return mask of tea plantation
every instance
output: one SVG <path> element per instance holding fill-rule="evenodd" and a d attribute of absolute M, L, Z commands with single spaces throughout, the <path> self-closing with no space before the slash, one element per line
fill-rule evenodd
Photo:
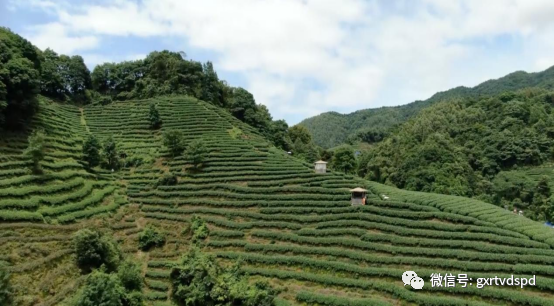
<path fill-rule="evenodd" d="M 142 264 L 145 285 L 143 291 L 146 305 L 172 305 L 170 272 L 181 256 L 191 248 L 191 237 L 185 233 L 195 215 L 206 222 L 210 233 L 201 244 L 204 251 L 214 255 L 225 267 L 242 260 L 240 268 L 252 280 L 267 280 L 279 292 L 278 305 L 554 305 L 554 230 L 495 206 L 465 198 L 405 191 L 334 172 L 315 174 L 312 167 L 273 147 L 251 127 L 242 123 L 222 109 L 192 98 L 170 97 L 80 108 L 43 101 L 31 128 L 44 130 L 46 137 L 46 157 L 41 163 L 44 173 L 36 176 L 28 169 L 31 161 L 22 154 L 27 146 L 27 134 L 3 134 L 0 139 L 0 260 L 7 261 L 17 305 L 69 305 L 72 297 L 87 279 L 76 265 L 71 240 L 74 233 L 84 227 L 111 231 L 124 252 Z M 87 170 L 82 161 L 82 143 L 89 133 L 95 135 L 101 142 L 112 136 L 126 160 L 135 161 L 118 170 Z M 180 130 L 187 144 L 200 138 L 208 149 L 201 169 L 194 169 L 186 155 L 172 157 L 162 143 L 162 134 L 168 130 Z M 537 276 L 535 286 L 518 287 L 498 286 L 476 287 L 476 278 Z M 166 232 L 165 245 L 145 251 L 139 248 L 138 234 L 148 224 Z M 432 287 L 430 280 L 432 273 L 466 274 L 474 280 L 472 286 Z M 351 207 L 348 189 L 361 186 L 371 191 L 366 206 Z M 426 282 L 422 290 L 416 290 L 403 284 L 401 276 L 407 270 L 414 271 Z M 163 121 L 161 129 L 151 129 L 148 120 L 150 104 L 155 104 Z M 158 184 L 159 179 L 169 173 L 175 173 L 179 180 L 173 185 Z"/>

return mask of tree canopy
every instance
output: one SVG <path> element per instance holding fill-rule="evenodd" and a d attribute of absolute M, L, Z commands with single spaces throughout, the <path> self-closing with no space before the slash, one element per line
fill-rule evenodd
<path fill-rule="evenodd" d="M 247 280 L 240 272 L 238 265 L 226 269 L 220 266 L 212 255 L 206 254 L 195 248 L 193 248 L 189 253 L 184 256 L 180 264 L 172 269 L 171 274 L 173 285 L 172 297 L 180 305 L 196 306 L 211 305 L 234 305 L 257 306 L 272 306 L 277 292 L 264 282 L 257 282 L 253 284 L 249 284 Z"/>
<path fill-rule="evenodd" d="M 88 168 L 92 168 L 100 164 L 101 159 L 100 154 L 100 144 L 95 135 L 89 134 L 85 140 L 82 147 L 83 159 L 87 164 Z"/>
<path fill-rule="evenodd" d="M 41 53 L 39 49 L 33 46 L 30 42 L 6 28 L 0 26 L 0 126 L 6 123 L 11 127 L 20 127 L 25 119 L 35 111 L 38 104 L 36 97 L 40 90 Z"/>
<path fill-rule="evenodd" d="M 199 168 L 205 159 L 208 152 L 206 147 L 203 141 L 201 140 L 193 140 L 188 146 L 185 153 L 186 156 L 192 164 L 194 168 Z"/>
<path fill-rule="evenodd" d="M 553 159 L 554 130 L 553 93 L 540 89 L 527 89 L 516 93 L 510 92 L 491 97 L 459 99 L 436 104 L 424 110 L 417 116 L 405 123 L 383 141 L 374 146 L 361 160 L 358 172 L 362 175 L 377 181 L 412 190 L 476 197 L 501 205 L 511 206 L 515 203 L 521 203 L 519 207 L 530 207 L 529 215 L 535 215 L 533 203 L 540 205 L 548 200 L 550 191 L 542 186 L 543 193 L 541 199 L 533 199 L 533 193 L 527 191 L 536 188 L 536 182 L 526 182 L 525 178 L 500 173 L 529 166 L 538 166 Z M 554 216 L 550 215 L 547 219 L 551 220 Z"/>
<path fill-rule="evenodd" d="M 81 229 L 73 236 L 73 246 L 76 255 L 77 265 L 86 271 L 96 268 L 98 268 L 103 265 L 110 270 L 115 270 L 117 267 L 121 259 L 121 251 L 115 241 L 108 235 L 100 233 L 100 232 L 87 229 Z"/>

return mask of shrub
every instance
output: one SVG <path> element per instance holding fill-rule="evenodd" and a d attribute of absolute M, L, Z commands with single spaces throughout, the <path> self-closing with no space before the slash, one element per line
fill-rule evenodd
<path fill-rule="evenodd" d="M 176 130 L 169 130 L 163 134 L 163 143 L 168 149 L 173 157 L 180 155 L 183 151 L 185 147 L 183 138 L 183 134 L 180 131 Z"/>
<path fill-rule="evenodd" d="M 107 274 L 102 271 L 96 270 L 89 275 L 84 286 L 75 298 L 73 305 L 78 306 L 95 306 L 100 305 L 119 306 L 123 305 L 122 301 L 127 297 L 121 282 L 115 274 Z"/>
<path fill-rule="evenodd" d="M 23 154 L 28 157 L 32 159 L 32 167 L 31 169 L 34 174 L 41 174 L 42 170 L 40 164 L 40 162 L 44 159 L 45 155 L 45 134 L 41 131 L 35 131 L 28 139 L 29 144 L 27 148 Z"/>
<path fill-rule="evenodd" d="M 247 305 L 268 306 L 273 304 L 277 292 L 266 283 L 258 282 L 253 285 L 249 284 L 246 279 L 239 272 L 240 270 L 238 264 L 229 269 L 225 269 L 218 265 L 213 256 L 205 254 L 196 249 L 192 249 L 183 259 L 181 264 L 173 268 L 170 276 L 173 283 L 173 298 L 178 304 L 187 305 Z"/>
<path fill-rule="evenodd" d="M 143 250 L 148 250 L 153 247 L 158 246 L 162 246 L 165 242 L 165 235 L 159 232 L 158 230 L 151 226 L 146 226 L 143 230 L 139 235 L 139 247 Z"/>
<path fill-rule="evenodd" d="M 177 185 L 178 181 L 178 179 L 176 175 L 172 173 L 165 173 L 163 177 L 159 179 L 157 185 L 160 186 L 173 186 Z"/>
<path fill-rule="evenodd" d="M 99 103 L 104 106 L 107 105 L 111 104 L 113 101 L 111 97 L 109 96 L 101 96 L 98 100 Z"/>
<path fill-rule="evenodd" d="M 96 166 L 100 163 L 100 144 L 96 137 L 94 135 L 90 134 L 85 141 L 82 148 L 83 154 L 83 159 L 87 164 L 89 168 L 92 168 Z"/>
<path fill-rule="evenodd" d="M 151 164 L 153 161 L 153 157 L 147 154 L 139 154 L 137 155 L 132 155 L 125 158 L 124 162 L 124 166 L 127 167 L 138 167 L 138 166 Z"/>
<path fill-rule="evenodd" d="M 160 117 L 160 115 L 154 103 L 150 105 L 149 113 L 149 117 L 150 127 L 153 129 L 157 129 L 161 127 L 162 121 Z"/>
<path fill-rule="evenodd" d="M 108 169 L 118 169 L 119 167 L 119 158 L 116 144 L 112 137 L 110 137 L 104 144 L 103 150 L 102 154 L 104 159 L 105 165 Z"/>
<path fill-rule="evenodd" d="M 129 291 L 141 291 L 143 284 L 143 278 L 141 268 L 138 264 L 130 260 L 126 260 L 119 266 L 118 271 L 118 276 L 121 281 L 122 285 Z"/>
<path fill-rule="evenodd" d="M 126 294 L 124 298 L 123 305 L 128 306 L 142 306 L 143 304 L 143 300 L 144 300 L 142 292 L 138 291 L 133 291 L 133 292 Z"/>
<path fill-rule="evenodd" d="M 0 305 L 12 305 L 12 289 L 10 283 L 10 274 L 7 270 L 6 268 L 6 264 L 4 262 L 0 262 Z"/>
<path fill-rule="evenodd" d="M 83 270 L 87 271 L 93 268 L 97 268 L 103 265 L 109 270 L 115 270 L 120 262 L 121 254 L 119 247 L 112 237 L 105 234 L 103 235 L 98 232 L 87 229 L 82 229 L 76 233 L 73 239 L 73 245 L 76 256 L 78 266 Z"/>
<path fill-rule="evenodd" d="M 209 230 L 207 226 L 205 221 L 201 218 L 195 215 L 194 215 L 191 220 L 191 229 L 193 234 L 192 239 L 193 242 L 197 242 L 197 241 L 206 239 L 207 238 L 209 234 Z"/>
<path fill-rule="evenodd" d="M 200 140 L 193 140 L 189 145 L 186 150 L 185 154 L 187 158 L 191 161 L 194 167 L 194 168 L 198 168 L 203 162 L 207 153 L 207 149 L 204 143 Z"/>

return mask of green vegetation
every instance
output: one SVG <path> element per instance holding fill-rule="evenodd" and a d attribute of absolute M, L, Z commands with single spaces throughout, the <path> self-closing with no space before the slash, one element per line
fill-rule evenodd
<path fill-rule="evenodd" d="M 142 61 L 103 65 L 91 80 L 93 88 L 83 90 L 84 100 L 89 95 L 92 103 L 74 101 L 72 92 L 64 92 L 66 103 L 53 101 L 51 96 L 38 96 L 38 109 L 30 121 L 23 121 L 24 129 L 0 132 L 0 261 L 5 261 L 14 305 L 98 305 L 102 300 L 115 305 L 180 305 L 187 297 L 191 303 L 259 305 L 318 304 L 322 305 L 407 304 L 434 305 L 549 305 L 554 298 L 554 232 L 546 226 L 480 199 L 403 190 L 348 174 L 352 161 L 352 151 L 347 149 L 319 150 L 306 129 L 271 120 L 269 115 L 245 90 L 233 89 L 218 80 L 211 64 L 200 65 L 169 52 L 159 52 Z M 534 140 L 549 139 L 549 132 L 530 119 L 514 130 L 519 139 L 528 139 L 530 151 L 510 143 L 516 156 L 533 156 L 533 160 L 540 160 L 542 168 L 518 166 L 501 167 L 493 178 L 481 173 L 484 183 L 492 182 L 499 203 L 515 197 L 537 204 L 537 213 L 549 207 L 552 174 L 549 154 Z M 414 128 L 404 132 L 434 140 L 427 156 L 428 168 L 450 176 L 429 160 L 436 151 L 455 166 L 465 161 L 456 149 L 465 150 L 464 137 L 482 144 L 487 137 L 470 132 L 481 129 L 496 133 L 504 118 L 512 117 L 513 112 L 499 107 L 505 113 L 466 130 L 460 118 L 448 123 L 457 130 L 445 132 L 429 123 L 418 125 L 448 136 L 432 138 Z M 409 268 L 428 281 L 432 273 L 466 273 L 472 278 L 516 275 L 522 277 L 536 276 L 536 286 L 474 289 L 454 287 L 411 289 L 401 283 L 400 275 Z M 107 150 L 99 150 L 104 167 L 111 154 L 119 171 L 88 167 L 86 141 L 93 134 L 99 144 L 112 143 Z M 173 154 L 162 136 L 169 131 L 180 132 L 182 144 L 202 143 L 202 161 L 195 161 L 195 154 Z M 31 133 L 44 130 L 44 157 L 40 162 L 44 174 L 32 174 L 33 157 L 24 154 Z M 517 97 L 516 110 L 529 104 L 529 117 L 550 121 L 549 108 L 534 93 Z M 398 131 L 366 132 L 375 150 L 382 148 Z M 365 207 L 351 207 L 349 189 L 359 187 L 369 190 Z M 510 159 L 496 159 L 495 144 L 474 159 L 500 165 Z M 470 115 L 487 102 L 482 99 L 455 102 Z M 311 163 L 315 157 L 327 160 L 332 171 L 316 174 Z M 164 124 L 153 130 L 149 117 L 153 104 Z M 394 151 L 394 165 L 412 149 L 399 140 L 400 151 Z M 364 154 L 354 162 L 363 166 L 379 160 Z M 419 137 L 411 143 L 421 153 Z M 448 111 L 455 117 L 465 113 Z M 415 170 L 420 161 L 413 156 Z M 281 149 L 292 150 L 292 157 Z M 499 104 L 511 104 L 512 98 Z"/>
<path fill-rule="evenodd" d="M 180 305 L 190 305 L 194 306 L 207 305 L 230 305 L 228 304 L 268 306 L 274 305 L 274 300 L 277 293 L 266 283 L 257 282 L 253 285 L 248 284 L 246 278 L 239 274 L 239 266 L 235 266 L 229 269 L 224 269 L 216 262 L 214 257 L 203 253 L 195 248 L 183 257 L 181 264 L 172 268 L 171 274 L 171 278 L 173 285 L 172 297 Z"/>
<path fill-rule="evenodd" d="M 157 185 L 160 186 L 174 186 L 178 184 L 178 178 L 175 174 L 171 173 L 166 173 L 158 180 Z"/>
<path fill-rule="evenodd" d="M 126 290 L 133 291 L 140 291 L 143 286 L 143 280 L 141 268 L 138 264 L 130 260 L 126 260 L 121 263 L 118 268 L 117 274 L 123 286 Z"/>
<path fill-rule="evenodd" d="M 119 169 L 120 163 L 119 158 L 119 154 L 117 149 L 117 145 L 112 137 L 110 137 L 104 142 L 102 153 L 106 169 Z"/>
<path fill-rule="evenodd" d="M 186 146 L 183 139 L 183 135 L 180 131 L 176 130 L 170 130 L 163 133 L 163 142 L 165 147 L 167 147 L 173 157 L 180 155 L 182 153 Z"/>
<path fill-rule="evenodd" d="M 541 165 L 552 160 L 552 147 L 554 136 L 550 131 L 553 122 L 551 101 L 553 93 L 543 90 L 528 90 L 517 93 L 506 93 L 498 96 L 476 99 L 452 101 L 437 104 L 423 111 L 369 151 L 366 156 L 360 159 L 359 174 L 376 181 L 385 182 L 404 189 L 476 197 L 498 205 L 525 210 L 526 216 L 542 220 L 553 220 L 552 209 L 548 203 L 551 193 L 547 182 L 538 183 L 530 181 L 516 172 L 508 172 L 520 167 Z"/>
<path fill-rule="evenodd" d="M 148 118 L 150 123 L 150 127 L 153 129 L 157 129 L 161 127 L 162 121 L 160 117 L 159 111 L 157 109 L 155 104 L 151 104 L 150 107 L 149 112 L 149 116 Z"/>
<path fill-rule="evenodd" d="M 115 306 L 119 305 L 138 306 L 143 305 L 143 298 L 140 291 L 127 290 L 118 275 L 119 274 L 108 274 L 99 270 L 95 270 L 87 278 L 83 288 L 77 294 L 72 304 L 76 306 L 89 306 L 106 305 Z"/>
<path fill-rule="evenodd" d="M 140 232 L 139 237 L 139 246 L 141 249 L 146 251 L 152 248 L 152 247 L 161 246 L 165 243 L 165 235 L 157 230 L 157 229 L 151 226 L 147 226 Z"/>
<path fill-rule="evenodd" d="M 12 299 L 12 290 L 10 282 L 10 274 L 7 270 L 6 265 L 6 263 L 2 262 L 0 262 L 0 305 L 5 305 L 7 306 L 12 305 L 13 300 Z"/>
<path fill-rule="evenodd" d="M 121 283 L 116 274 L 107 274 L 104 272 L 96 270 L 92 272 L 87 278 L 84 288 L 78 294 L 73 304 L 76 306 L 116 305 L 123 305 L 122 300 L 123 302 L 125 296 L 124 289 L 121 284 Z"/>
<path fill-rule="evenodd" d="M 100 164 L 101 159 L 100 154 L 100 144 L 96 137 L 92 134 L 88 136 L 83 144 L 83 159 L 87 164 L 90 169 Z"/>
<path fill-rule="evenodd" d="M 501 94 L 505 92 L 512 92 L 531 87 L 551 89 L 554 78 L 554 69 L 550 68 L 544 71 L 536 73 L 527 73 L 523 71 L 514 72 L 498 79 L 487 81 L 471 88 L 461 86 L 442 92 L 438 92 L 428 99 L 414 102 L 400 106 L 361 110 L 345 115 L 334 112 L 328 112 L 303 120 L 300 125 L 305 126 L 311 133 L 316 144 L 324 148 L 331 148 L 347 142 L 363 141 L 371 143 L 380 141 L 394 129 L 416 115 L 422 110 L 439 102 L 465 98 L 477 99 Z"/>
<path fill-rule="evenodd" d="M 192 164 L 194 168 L 199 168 L 204 161 L 205 159 L 205 155 L 207 155 L 207 149 L 204 143 L 200 140 L 193 140 L 188 146 L 185 153 L 186 158 L 191 161 Z"/>
<path fill-rule="evenodd" d="M 35 48 L 29 41 L 3 27 L 0 27 L 0 62 L 0 126 L 6 124 L 11 127 L 21 127 L 23 121 L 36 110 L 37 102 L 36 96 L 40 91 L 40 51 Z"/>
<path fill-rule="evenodd" d="M 219 79 L 211 62 L 201 63 L 186 59 L 184 52 L 156 51 L 149 54 L 145 59 L 115 63 L 104 63 L 96 66 L 91 74 L 80 55 L 71 56 L 59 55 L 49 49 L 42 51 L 20 36 L 1 26 L 0 31 L 0 52 L 4 55 L 0 60 L 0 127 L 6 126 L 22 130 L 28 125 L 28 120 L 39 106 L 37 94 L 56 100 L 66 100 L 72 103 L 83 104 L 97 103 L 101 105 L 108 105 L 115 101 L 149 98 L 166 95 L 186 95 L 201 99 L 214 105 L 225 109 L 240 120 L 256 128 L 258 132 L 269 138 L 276 146 L 286 149 L 287 124 L 282 120 L 274 121 L 264 105 L 256 104 L 254 97 L 246 89 L 230 87 L 226 82 Z M 154 105 L 148 116 L 151 128 L 158 129 L 163 123 Z"/>
<path fill-rule="evenodd" d="M 304 127 L 300 125 L 296 125 L 288 129 L 287 135 L 285 139 L 286 144 L 284 148 L 288 150 L 292 150 L 294 156 L 295 156 L 310 163 L 317 161 L 320 157 L 320 149 L 312 141 L 312 137 L 309 131 Z"/>
<path fill-rule="evenodd" d="M 192 240 L 193 242 L 197 242 L 201 240 L 205 240 L 209 235 L 210 233 L 206 223 L 204 220 L 196 215 L 194 215 L 191 220 L 191 224 L 190 229 L 192 232 Z"/>
<path fill-rule="evenodd" d="M 333 155 L 332 164 L 333 168 L 339 171 L 343 171 L 345 173 L 351 173 L 355 170 L 356 166 L 356 161 L 354 153 L 351 149 L 343 147 L 338 149 Z"/>
<path fill-rule="evenodd" d="M 146 305 L 175 305 L 172 268 L 182 266 L 180 256 L 199 246 L 204 255 L 213 257 L 221 271 L 215 279 L 215 285 L 242 259 L 236 274 L 240 293 L 278 291 L 282 300 L 300 303 L 363 303 L 367 301 L 446 305 L 463 304 L 515 303 L 521 305 L 544 305 L 554 296 L 553 263 L 554 233 L 542 225 L 493 205 L 474 199 L 401 190 L 337 171 L 316 175 L 312 166 L 271 146 L 256 130 L 211 104 L 185 97 L 172 97 L 143 101 L 84 106 L 82 113 L 77 107 L 54 104 L 41 106 L 35 122 L 48 133 L 43 167 L 47 172 L 39 176 L 31 175 L 26 168 L 33 162 L 20 153 L 26 148 L 26 138 L 13 133 L 1 137 L 0 150 L 6 157 L 0 164 L 0 240 L 9 246 L 0 252 L 0 257 L 10 259 L 15 303 L 28 306 L 38 303 L 25 300 L 30 296 L 49 305 L 68 304 L 84 290 L 88 276 L 80 277 L 81 271 L 75 260 L 83 252 L 75 250 L 71 237 L 83 227 L 109 232 L 121 250 L 118 263 L 107 269 L 120 285 L 119 298 L 134 296 Z M 468 273 L 472 277 L 488 277 L 496 275 L 537 275 L 537 288 L 489 288 L 467 291 L 457 288 L 416 292 L 405 288 L 399 280 L 408 265 L 427 281 L 434 272 Z M 100 169 L 88 173 L 82 165 L 82 140 L 92 133 L 102 143 L 111 137 L 128 156 L 141 156 L 152 161 L 136 166 L 122 166 L 117 173 Z M 201 171 L 191 171 L 194 161 L 187 153 L 173 157 L 163 143 L 163 131 L 179 130 L 186 144 L 201 139 L 206 149 Z M 139 237 L 159 237 L 154 234 L 142 235 L 147 227 L 164 234 L 165 243 L 149 249 L 148 254 L 139 252 L 145 244 Z M 348 188 L 361 187 L 370 190 L 365 207 L 351 207 Z M 164 122 L 161 131 L 151 129 L 147 118 L 151 104 L 155 104 Z M 54 279 L 45 293 L 38 282 L 26 277 L 35 273 Z M 89 236 L 83 245 L 107 249 L 101 234 Z M 539 177 L 532 185 L 543 196 L 549 191 Z M 262 278 L 267 280 L 273 289 L 257 289 L 255 283 Z M 338 299 L 330 298 L 329 286 L 337 292 L 353 292 Z M 192 287 L 183 284 L 181 294 L 197 296 Z M 139 283 L 138 270 L 144 278 L 142 289 L 129 292 Z M 116 258 L 92 250 L 95 258 Z M 134 267 L 125 268 L 127 259 L 135 262 Z M 377 199 L 383 194 L 391 199 L 385 201 Z M 22 257 L 13 256 L 14 252 L 22 252 Z M 29 245 L 41 245 L 27 251 Z M 102 266 L 99 259 L 93 266 Z"/>
<path fill-rule="evenodd" d="M 45 136 L 43 132 L 38 131 L 29 136 L 28 142 L 29 144 L 27 148 L 23 153 L 23 154 L 31 159 L 32 165 L 31 169 L 34 174 L 42 174 L 42 169 L 39 163 L 45 158 Z"/>
<path fill-rule="evenodd" d="M 76 255 L 77 265 L 82 269 L 86 271 L 103 266 L 110 270 L 115 270 L 119 264 L 121 257 L 121 252 L 116 242 L 108 235 L 87 229 L 83 229 L 76 233 L 73 238 L 73 247 Z"/>

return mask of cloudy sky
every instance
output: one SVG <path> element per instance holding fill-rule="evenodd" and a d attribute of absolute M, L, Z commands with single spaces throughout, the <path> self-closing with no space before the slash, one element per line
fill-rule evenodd
<path fill-rule="evenodd" d="M 405 104 L 459 85 L 472 86 L 489 79 L 500 77 L 516 70 L 541 71 L 554 64 L 554 1 L 544 0 L 385 0 L 381 1 L 359 0 L 117 0 L 113 1 L 41 0 L 0 0 L 0 25 L 8 27 L 25 37 L 42 49 L 49 47 L 60 53 L 82 55 L 91 70 L 98 63 L 142 58 L 151 51 L 166 49 L 185 52 L 189 58 L 200 61 L 213 61 L 220 77 L 234 86 L 241 86 L 252 92 L 258 102 L 267 105 L 275 119 L 286 119 L 289 124 L 294 124 L 307 117 L 326 111 L 350 112 L 358 109 Z"/>

